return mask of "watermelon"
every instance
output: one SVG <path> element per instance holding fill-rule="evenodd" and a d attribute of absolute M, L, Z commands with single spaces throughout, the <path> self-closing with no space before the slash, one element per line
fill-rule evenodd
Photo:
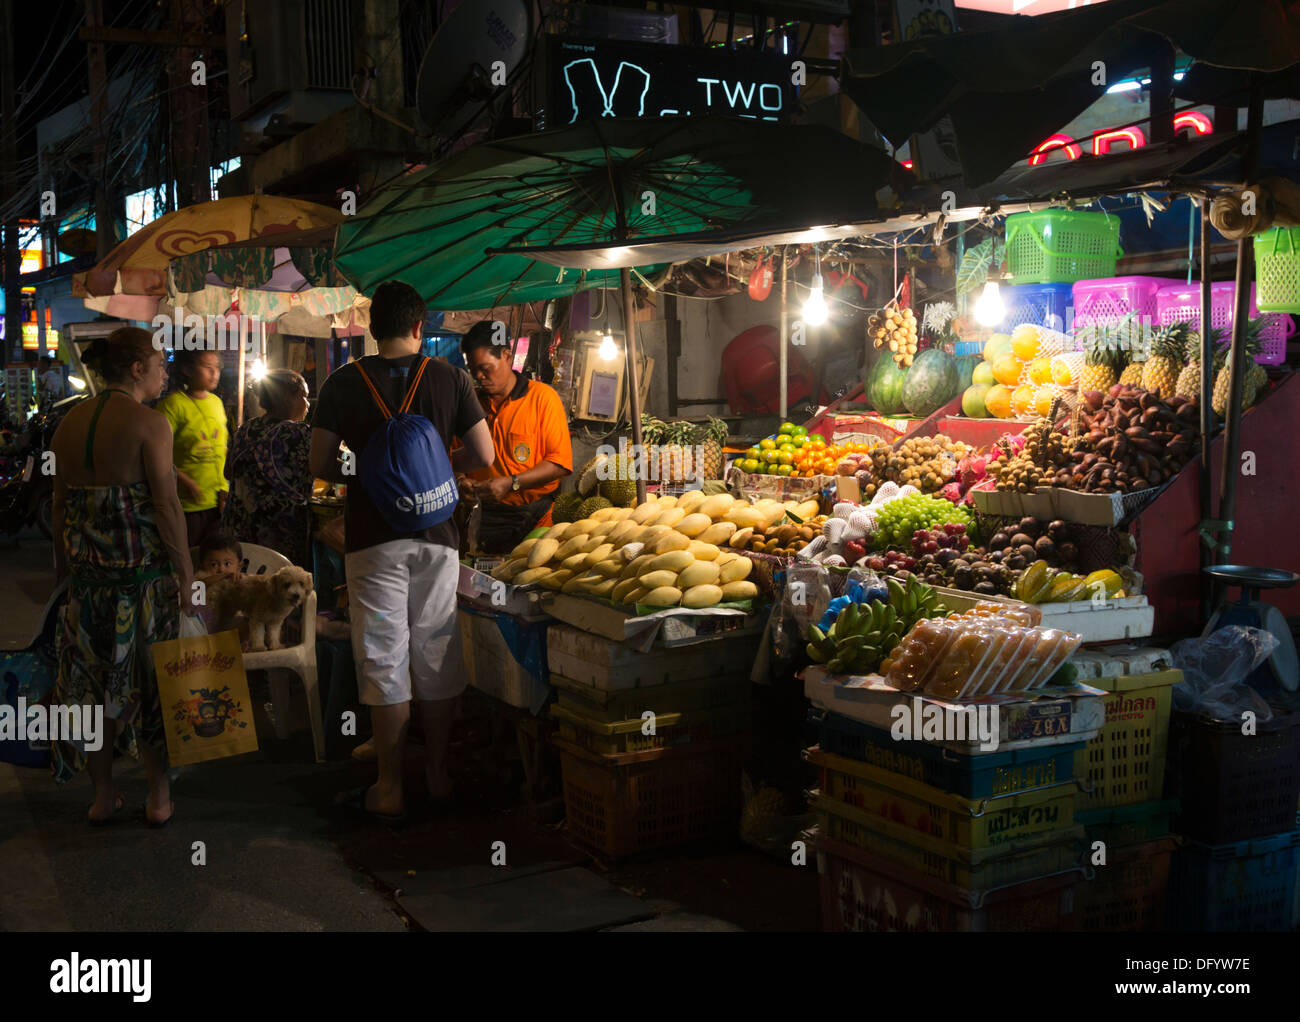
<path fill-rule="evenodd" d="M 912 414 L 921 417 L 928 416 L 957 395 L 957 364 L 955 359 L 938 349 L 928 349 L 917 355 L 907 374 L 902 393 L 903 402 Z"/>
<path fill-rule="evenodd" d="M 972 385 L 974 370 L 980 359 L 975 356 L 960 356 L 956 358 L 958 380 L 954 393 L 960 393 Z"/>
<path fill-rule="evenodd" d="M 903 413 L 906 409 L 903 397 L 904 384 L 909 374 L 907 370 L 898 366 L 888 352 L 883 352 L 869 371 L 865 383 L 866 394 L 873 408 L 883 415 L 892 416 Z"/>

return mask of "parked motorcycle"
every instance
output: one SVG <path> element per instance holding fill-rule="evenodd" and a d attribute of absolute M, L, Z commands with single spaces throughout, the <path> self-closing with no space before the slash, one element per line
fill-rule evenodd
<path fill-rule="evenodd" d="M 33 416 L 18 430 L 4 453 L 4 458 L 12 472 L 0 482 L 0 531 L 12 535 L 34 524 L 46 538 L 52 538 L 53 478 L 42 471 L 43 456 L 59 423 L 70 409 L 83 398 L 75 396 L 59 402 L 47 411 Z"/>

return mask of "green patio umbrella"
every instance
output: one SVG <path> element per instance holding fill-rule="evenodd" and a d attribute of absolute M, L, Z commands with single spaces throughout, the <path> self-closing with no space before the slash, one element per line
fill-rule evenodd
<path fill-rule="evenodd" d="M 338 227 L 335 251 L 336 264 L 363 293 L 389 278 L 410 282 L 432 306 L 445 309 L 481 308 L 564 296 L 586 288 L 619 286 L 623 298 L 633 442 L 641 444 L 634 311 L 628 262 L 617 259 L 618 247 L 656 241 L 716 238 L 722 252 L 741 227 L 750 232 L 866 219 L 878 212 L 874 192 L 887 181 L 892 163 L 886 155 L 826 128 L 715 118 L 676 117 L 657 119 L 599 119 L 548 132 L 481 143 L 395 184 Z M 529 251 L 603 248 L 606 256 L 581 266 L 554 266 L 533 258 Z"/>

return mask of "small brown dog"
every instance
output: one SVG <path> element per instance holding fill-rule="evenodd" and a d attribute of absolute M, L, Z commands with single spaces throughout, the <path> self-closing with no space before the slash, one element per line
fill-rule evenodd
<path fill-rule="evenodd" d="M 281 648 L 280 636 L 283 622 L 291 612 L 302 606 L 313 589 L 313 580 L 310 572 L 295 566 L 286 566 L 269 575 L 245 575 L 215 579 L 207 584 L 207 598 L 214 611 L 217 632 L 234 627 L 236 615 L 243 612 L 249 623 L 250 652 Z"/>

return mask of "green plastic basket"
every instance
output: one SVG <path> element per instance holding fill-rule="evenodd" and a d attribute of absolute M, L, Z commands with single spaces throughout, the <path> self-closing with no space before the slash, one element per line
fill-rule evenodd
<path fill-rule="evenodd" d="M 1006 252 L 1009 270 L 1016 284 L 1041 283 L 1071 283 L 1082 280 L 1113 277 L 1120 252 L 1118 218 L 1099 212 L 1050 209 L 1038 212 L 1011 214 L 1006 221 Z"/>
<path fill-rule="evenodd" d="M 1277 312 L 1300 313 L 1300 228 L 1275 228 L 1255 236 L 1253 240 L 1256 265 L 1257 289 L 1256 302 L 1260 312 Z"/>

